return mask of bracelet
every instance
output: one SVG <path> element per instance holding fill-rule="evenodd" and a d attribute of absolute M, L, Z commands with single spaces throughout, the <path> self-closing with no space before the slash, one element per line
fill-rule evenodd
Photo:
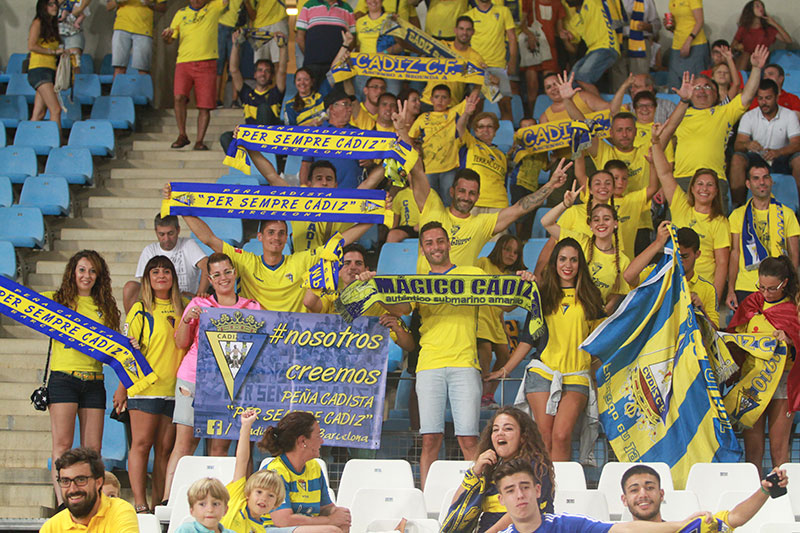
<path fill-rule="evenodd" d="M 770 494 L 768 490 L 767 490 L 762 486 L 761 485 L 760 489 L 764 494 L 769 496 Z"/>
<path fill-rule="evenodd" d="M 685 99 L 681 98 L 680 101 L 680 102 L 689 105 L 687 104 L 691 104 L 691 100 L 689 99 Z"/>
<path fill-rule="evenodd" d="M 507 374 L 507 371 L 505 367 L 502 367 L 503 373 L 503 374 L 502 378 L 506 378 Z"/>
<path fill-rule="evenodd" d="M 696 34 L 692 33 L 689 34 L 689 35 L 693 40 L 697 37 Z"/>

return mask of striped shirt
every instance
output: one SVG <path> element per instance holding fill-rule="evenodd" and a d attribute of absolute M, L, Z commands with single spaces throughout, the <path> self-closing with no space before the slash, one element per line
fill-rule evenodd
<path fill-rule="evenodd" d="M 351 6 L 342 0 L 335 0 L 331 5 L 323 0 L 309 0 L 303 7 L 297 17 L 296 29 L 306 31 L 305 50 L 305 64 L 331 64 L 342 43 L 341 30 L 345 30 L 355 34 L 355 19 Z"/>

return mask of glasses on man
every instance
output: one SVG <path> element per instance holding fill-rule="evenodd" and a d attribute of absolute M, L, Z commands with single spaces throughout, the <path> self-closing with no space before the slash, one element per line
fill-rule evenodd
<path fill-rule="evenodd" d="M 336 106 L 350 107 L 352 106 L 352 102 L 348 101 L 338 101 L 340 102 L 336 102 L 333 104 L 331 105 Z"/>
<path fill-rule="evenodd" d="M 757 282 L 756 286 L 757 290 L 761 292 L 773 293 L 777 292 L 781 290 L 785 282 L 785 280 L 778 285 L 774 287 L 766 287 Z"/>
<path fill-rule="evenodd" d="M 710 84 L 706 84 L 702 85 L 698 85 L 693 88 L 694 91 L 704 90 L 709 91 L 707 90 L 712 90 L 714 87 Z"/>
<path fill-rule="evenodd" d="M 59 477 L 58 480 L 59 485 L 63 488 L 68 488 L 73 482 L 76 486 L 81 487 L 86 486 L 90 478 L 89 476 L 77 476 L 73 478 L 63 477 Z"/>
<path fill-rule="evenodd" d="M 211 279 L 216 280 L 223 276 L 223 275 L 227 277 L 233 275 L 235 271 L 232 269 L 227 269 L 222 272 L 218 272 L 210 275 Z"/>

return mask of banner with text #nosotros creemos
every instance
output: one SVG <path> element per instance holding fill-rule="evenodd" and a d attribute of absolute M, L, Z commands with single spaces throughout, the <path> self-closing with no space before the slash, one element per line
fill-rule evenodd
<path fill-rule="evenodd" d="M 480 85 L 484 83 L 485 72 L 482 68 L 467 61 L 457 59 L 441 58 L 425 58 L 384 54 L 358 53 L 351 53 L 349 58 L 334 66 L 330 72 L 335 83 L 349 79 L 358 75 L 362 76 L 415 81 L 433 81 L 469 83 Z"/>
<path fill-rule="evenodd" d="M 349 324 L 336 315 L 221 309 L 206 309 L 200 320 L 197 383 L 194 406 L 194 437 L 238 439 L 240 416 L 248 407 L 260 411 L 251 433 L 252 440 L 261 439 L 268 426 L 274 426 L 292 410 L 308 411 L 316 416 L 322 430 L 325 445 L 379 449 L 386 379 L 389 331 L 374 317 L 363 317 Z"/>
<path fill-rule="evenodd" d="M 521 147 L 534 153 L 544 152 L 561 148 L 573 147 L 573 136 L 576 125 L 580 125 L 582 129 L 586 128 L 586 123 L 567 120 L 565 121 L 555 121 L 543 123 L 519 129 L 515 135 L 515 140 Z M 586 117 L 588 122 L 592 120 L 592 128 L 587 134 L 591 137 L 598 137 L 603 138 L 609 135 L 611 120 L 610 112 L 606 110 L 590 114 Z"/>
<path fill-rule="evenodd" d="M 393 212 L 386 209 L 386 193 L 382 190 L 313 188 L 307 187 L 259 187 L 239 185 L 173 182 L 170 198 L 162 201 L 161 216 L 179 215 L 297 221 L 323 221 L 384 224 L 390 225 L 393 220 Z"/>
<path fill-rule="evenodd" d="M 137 350 L 133 349 L 128 338 L 113 330 L 7 278 L 0 276 L 0 312 L 28 327 L 88 356 L 112 367 L 129 394 L 136 394 L 155 382 L 157 378 L 145 357 Z"/>

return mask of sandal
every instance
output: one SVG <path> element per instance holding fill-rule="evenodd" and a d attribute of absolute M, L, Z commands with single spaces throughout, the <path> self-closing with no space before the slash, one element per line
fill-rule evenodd
<path fill-rule="evenodd" d="M 152 512 L 147 505 L 136 505 L 135 508 L 135 512 L 138 514 L 152 514 Z"/>
<path fill-rule="evenodd" d="M 172 149 L 177 149 L 182 148 L 187 145 L 190 144 L 190 141 L 186 135 L 180 135 L 177 139 L 171 146 Z"/>
<path fill-rule="evenodd" d="M 208 151 L 209 149 L 208 147 L 204 142 L 200 141 L 195 144 L 193 149 L 196 151 Z M 188 141 L 187 139 L 187 143 L 188 145 Z"/>

